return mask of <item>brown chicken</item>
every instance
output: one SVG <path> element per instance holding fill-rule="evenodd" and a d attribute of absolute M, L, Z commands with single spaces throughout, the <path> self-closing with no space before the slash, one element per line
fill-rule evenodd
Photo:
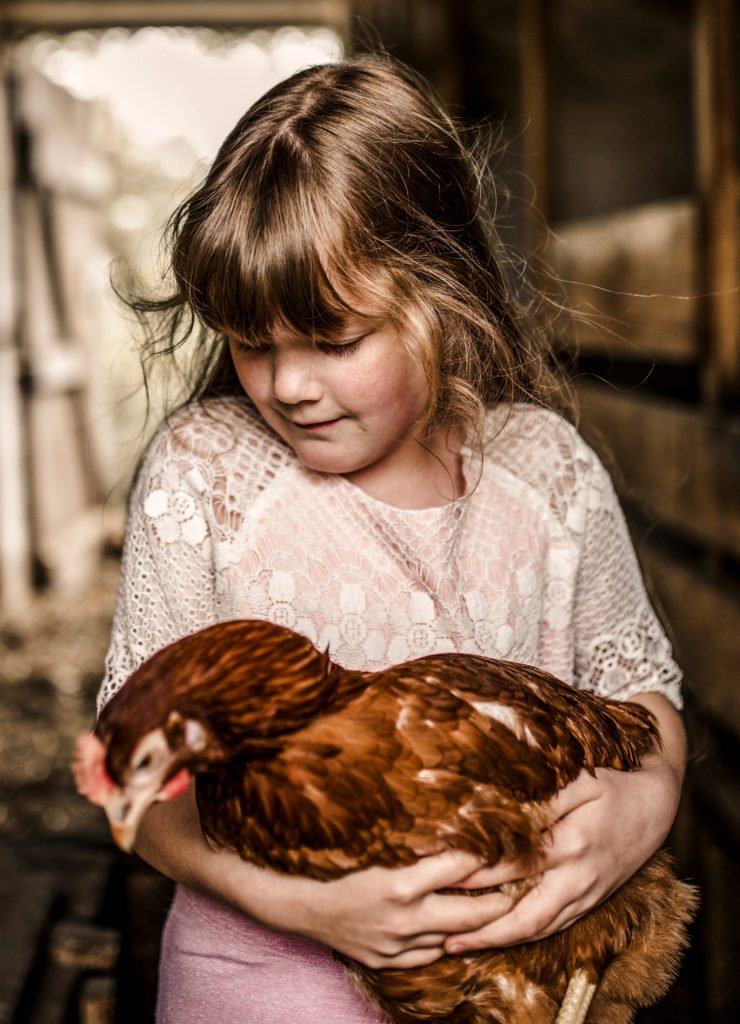
<path fill-rule="evenodd" d="M 75 768 L 81 792 L 105 807 L 118 842 L 129 850 L 143 813 L 152 802 L 181 795 L 194 774 L 202 830 L 215 847 L 231 849 L 258 865 L 327 880 L 374 865 L 404 866 L 441 847 L 470 851 L 491 865 L 506 857 L 535 862 L 548 824 L 546 802 L 585 768 L 634 769 L 659 740 L 651 714 L 636 704 L 609 701 L 577 690 L 532 667 L 465 655 L 432 655 L 373 674 L 344 670 L 298 634 L 264 621 L 236 621 L 213 626 L 165 648 L 140 667 L 103 710 L 94 735 L 81 739 Z M 617 892 L 566 931 L 546 939 L 504 949 L 447 957 L 419 969 L 374 971 L 344 960 L 359 987 L 397 1024 L 546 1024 L 565 1020 L 623 1024 L 665 992 L 674 976 L 696 900 L 692 888 L 676 881 L 665 853 L 659 853 Z"/>

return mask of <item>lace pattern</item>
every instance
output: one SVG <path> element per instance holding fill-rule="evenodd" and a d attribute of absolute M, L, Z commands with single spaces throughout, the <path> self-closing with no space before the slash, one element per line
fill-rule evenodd
<path fill-rule="evenodd" d="M 101 707 L 141 661 L 169 642 L 211 623 L 237 617 L 269 618 L 303 633 L 348 668 L 375 669 L 424 654 L 455 650 L 534 663 L 577 685 L 621 700 L 646 689 L 661 692 L 680 707 L 679 673 L 666 638 L 649 603 L 619 505 L 605 469 L 575 431 L 555 414 L 519 405 L 506 418 L 494 412 L 479 482 L 468 496 L 437 509 L 406 510 L 384 505 L 343 479 L 309 472 L 254 414 L 246 400 L 224 399 L 184 408 L 159 430 L 149 449 L 132 494 L 116 616 L 100 700 Z M 468 482 L 478 479 L 477 466 L 468 452 L 465 470 Z"/>

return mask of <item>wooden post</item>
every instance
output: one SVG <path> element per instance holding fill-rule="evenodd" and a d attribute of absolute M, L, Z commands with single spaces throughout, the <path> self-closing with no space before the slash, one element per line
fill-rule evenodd
<path fill-rule="evenodd" d="M 352 20 L 350 45 L 358 51 L 373 50 L 380 46 L 385 46 L 392 55 L 406 62 L 425 75 L 446 103 L 454 106 L 460 103 L 462 95 L 462 74 L 460 50 L 457 44 L 459 28 L 459 5 L 453 0 L 425 0 L 424 4 L 416 0 L 351 0 Z"/>
<path fill-rule="evenodd" d="M 534 207 L 530 214 L 527 244 L 531 252 L 538 251 L 546 239 L 548 221 L 551 215 L 551 203 L 549 153 L 549 89 L 547 31 L 547 6 L 545 0 L 520 0 L 520 31 L 522 110 L 528 122 L 525 136 L 524 171 L 531 182 L 534 193 Z"/>
<path fill-rule="evenodd" d="M 7 65 L 7 51 L 3 46 L 0 50 L 0 268 L 0 401 L 0 604 L 6 612 L 19 611 L 27 605 L 31 592 L 30 559 L 30 538 L 27 513 L 27 481 L 24 460 L 19 354 L 16 343 L 17 299 L 13 267 L 15 263 L 13 240 L 15 236 L 14 189 L 14 170 L 11 105 L 9 100 L 10 80 Z"/>
<path fill-rule="evenodd" d="M 733 0 L 696 0 L 695 67 L 698 179 L 703 203 L 706 261 L 705 274 L 707 345 L 703 376 L 704 393 L 709 403 L 728 407 L 740 401 L 740 241 L 738 237 L 738 216 L 740 201 L 738 150 L 740 143 L 738 90 L 735 67 L 739 15 Z"/>

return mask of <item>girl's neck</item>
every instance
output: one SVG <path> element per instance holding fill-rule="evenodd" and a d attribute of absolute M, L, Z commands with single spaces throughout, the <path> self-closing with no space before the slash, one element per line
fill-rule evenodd
<path fill-rule="evenodd" d="M 466 495 L 466 484 L 460 439 L 452 436 L 445 431 L 425 443 L 408 442 L 392 461 L 382 461 L 344 476 L 349 482 L 380 502 L 402 509 L 423 509 L 443 506 Z"/>

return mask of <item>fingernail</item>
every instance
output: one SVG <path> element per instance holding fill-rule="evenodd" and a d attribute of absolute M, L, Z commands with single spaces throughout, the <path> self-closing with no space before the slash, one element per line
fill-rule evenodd
<path fill-rule="evenodd" d="M 456 954 L 464 952 L 465 947 L 462 943 L 458 942 L 453 942 L 448 948 L 449 954 Z"/>

